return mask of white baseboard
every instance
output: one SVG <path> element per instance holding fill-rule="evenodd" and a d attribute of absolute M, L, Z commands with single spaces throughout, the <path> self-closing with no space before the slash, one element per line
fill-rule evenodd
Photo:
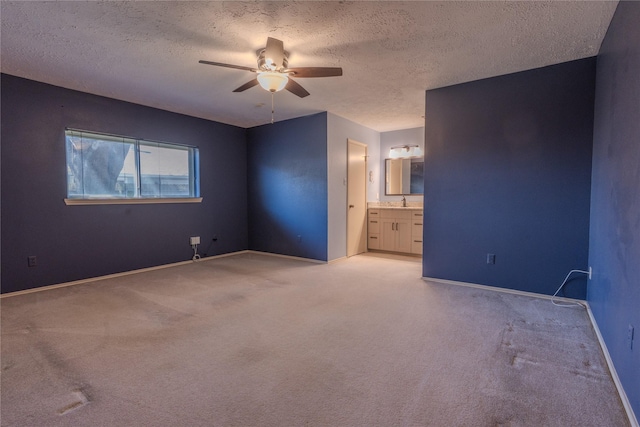
<path fill-rule="evenodd" d="M 246 250 L 207 257 L 196 260 L 191 260 L 140 269 L 100 276 L 63 283 L 39 287 L 4 294 L 0 294 L 0 299 L 49 290 L 99 281 L 101 280 L 126 276 L 146 272 L 184 265 L 196 262 L 200 262 L 251 252 Z"/>
<path fill-rule="evenodd" d="M 240 254 L 251 253 L 278 257 L 303 261 L 314 263 L 326 264 L 325 261 L 311 259 L 264 252 L 247 250 L 234 252 L 202 258 L 195 260 L 191 260 L 140 269 L 123 272 L 100 276 L 63 283 L 45 286 L 19 291 L 4 294 L 0 294 L 0 299 L 49 290 L 88 283 L 106 279 L 114 278 L 167 268 L 184 265 L 196 262 L 202 262 Z"/>
<path fill-rule="evenodd" d="M 619 395 L 628 417 L 631 425 L 631 427 L 640 427 L 637 419 L 624 389 L 618 375 L 605 342 L 602 336 L 589 304 L 587 302 L 586 308 L 593 327 L 598 339 L 599 343 L 608 365 L 610 373 L 618 391 Z"/>
<path fill-rule="evenodd" d="M 422 277 L 423 280 L 452 285 L 469 287 L 494 291 L 499 292 L 526 296 L 543 299 L 551 300 L 553 296 L 533 292 L 511 289 L 471 283 L 426 277 Z M 579 304 L 585 308 L 589 307 L 588 306 L 587 302 L 584 300 L 556 296 L 553 300 L 563 302 Z"/>
<path fill-rule="evenodd" d="M 265 252 L 252 250 L 248 250 L 247 253 L 251 253 L 270 256 L 278 257 L 282 258 L 295 260 L 302 261 L 319 264 L 327 264 L 327 261 L 318 260 L 314 259 L 286 255 L 274 253 Z"/>
<path fill-rule="evenodd" d="M 631 427 L 640 427 L 637 419 L 615 369 L 614 365 L 589 305 L 588 301 L 561 297 L 555 297 L 555 300 L 560 301 L 579 304 L 585 308 L 595 332 L 613 380 L 631 425 Z M 422 277 L 423 280 L 452 285 L 469 287 L 532 297 L 551 300 L 552 296 L 543 294 L 477 284 L 425 277 Z"/>

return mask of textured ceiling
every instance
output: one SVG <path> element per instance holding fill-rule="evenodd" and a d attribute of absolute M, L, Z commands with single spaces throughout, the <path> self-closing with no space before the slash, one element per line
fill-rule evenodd
<path fill-rule="evenodd" d="M 245 127 L 271 122 L 271 94 L 257 87 L 238 94 L 231 91 L 254 77 L 250 72 L 198 64 L 199 59 L 256 67 L 255 50 L 264 47 L 269 36 L 283 40 L 286 50 L 290 51 L 289 66 L 342 66 L 343 77 L 297 79 L 312 95 L 302 99 L 286 91 L 275 94 L 275 121 L 326 110 L 378 131 L 385 131 L 423 126 L 425 90 L 596 55 L 618 2 L 581 1 L 451 2 L 151 2 L 1 1 L 1 72 L 96 94 Z"/>

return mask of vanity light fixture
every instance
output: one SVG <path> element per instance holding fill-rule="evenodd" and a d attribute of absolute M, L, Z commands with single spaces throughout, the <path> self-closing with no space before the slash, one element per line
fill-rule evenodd
<path fill-rule="evenodd" d="M 422 157 L 423 153 L 419 145 L 400 145 L 398 146 L 394 146 L 390 148 L 389 154 L 389 158 L 393 159 L 398 158 L 403 158 Z"/>

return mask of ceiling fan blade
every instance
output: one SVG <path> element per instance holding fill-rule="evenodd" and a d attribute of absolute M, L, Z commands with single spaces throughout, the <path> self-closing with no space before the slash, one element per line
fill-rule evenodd
<path fill-rule="evenodd" d="M 254 68 L 236 65 L 221 63 L 208 61 L 200 60 L 199 63 L 204 64 L 217 66 L 236 69 L 248 71 L 253 72 L 258 72 L 258 70 Z"/>
<path fill-rule="evenodd" d="M 233 90 L 233 92 L 242 92 L 255 86 L 259 84 L 258 80 L 256 78 Z"/>
<path fill-rule="evenodd" d="M 282 41 L 274 38 L 268 37 L 266 46 L 265 51 L 265 60 L 271 60 L 271 63 L 275 66 L 274 70 L 284 67 L 284 46 Z"/>
<path fill-rule="evenodd" d="M 285 87 L 285 89 L 301 98 L 303 98 L 311 94 L 299 84 L 292 79 L 290 77 Z"/>
<path fill-rule="evenodd" d="M 289 68 L 282 71 L 285 73 L 291 73 L 291 75 L 297 78 L 319 77 L 323 77 L 342 76 L 342 68 L 338 67 L 300 67 L 296 68 Z"/>

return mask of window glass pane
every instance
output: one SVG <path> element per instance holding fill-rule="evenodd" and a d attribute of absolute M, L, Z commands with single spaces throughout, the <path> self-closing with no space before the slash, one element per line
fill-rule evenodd
<path fill-rule="evenodd" d="M 131 175 L 127 176 L 123 171 L 125 160 L 132 151 L 133 143 L 124 139 L 104 138 L 100 136 L 78 132 L 69 131 L 66 136 L 67 154 L 68 197 L 94 197 L 101 198 L 124 197 L 135 197 L 135 183 L 131 181 Z"/>
<path fill-rule="evenodd" d="M 140 142 L 141 197 L 193 197 L 190 181 L 190 148 L 156 143 Z"/>
<path fill-rule="evenodd" d="M 137 197 L 137 193 L 138 181 L 136 170 L 136 161 L 135 148 L 132 143 L 132 146 L 127 155 L 124 162 L 123 168 L 118 178 L 118 182 L 116 187 L 124 197 L 130 198 Z"/>

